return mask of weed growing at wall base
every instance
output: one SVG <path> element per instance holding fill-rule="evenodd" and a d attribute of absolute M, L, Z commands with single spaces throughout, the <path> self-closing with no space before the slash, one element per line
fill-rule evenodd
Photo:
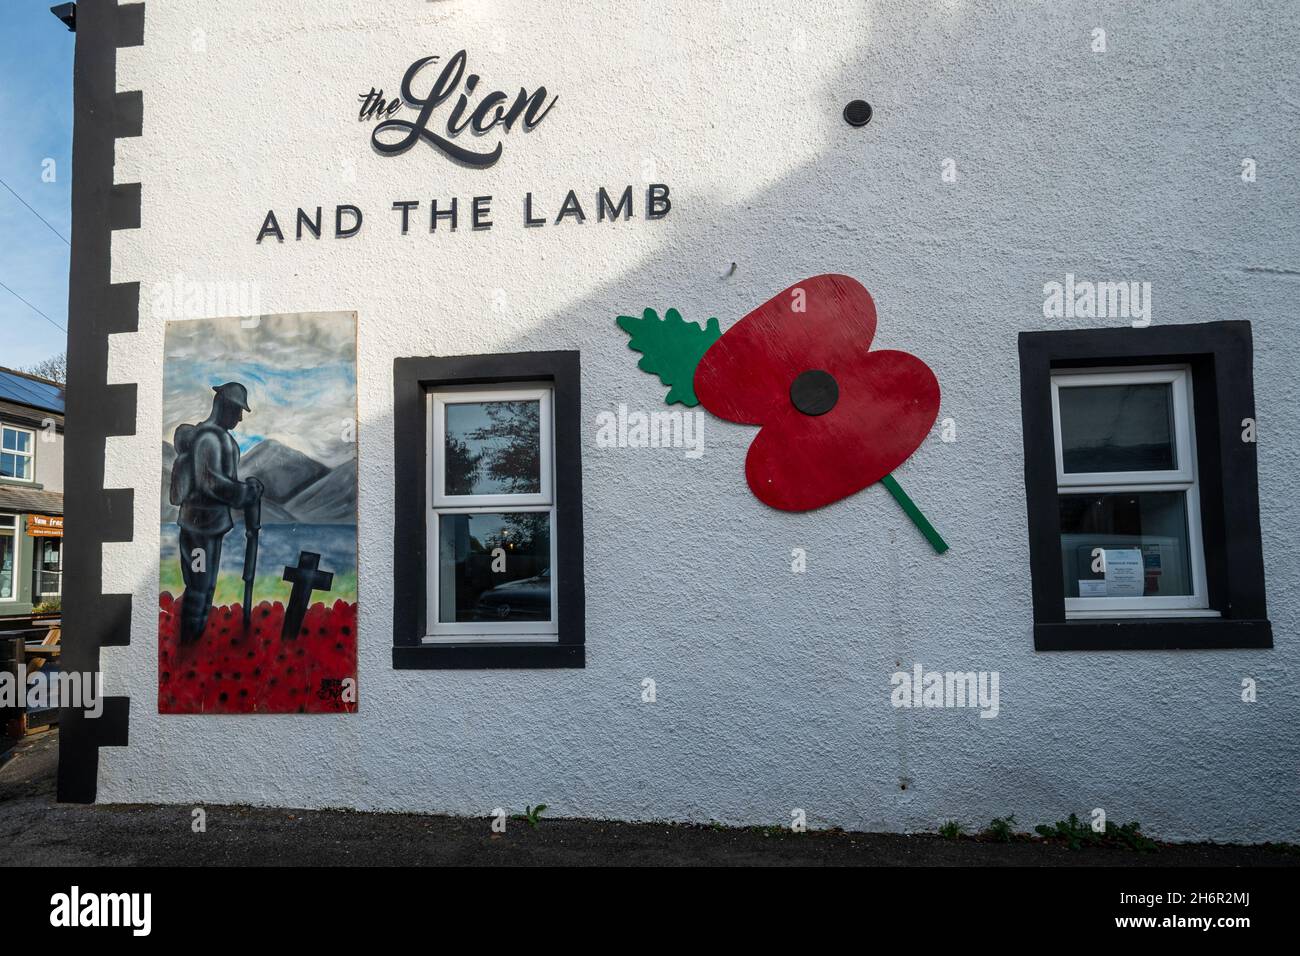
<path fill-rule="evenodd" d="M 1136 820 L 1120 826 L 1108 821 L 1100 833 L 1093 826 L 1082 823 L 1073 812 L 1067 819 L 1051 825 L 1039 825 L 1034 828 L 1036 833 L 1045 840 L 1063 842 L 1072 850 L 1077 850 L 1084 846 L 1122 846 L 1136 851 L 1147 852 L 1157 849 L 1157 844 L 1140 832 L 1140 825 Z"/>

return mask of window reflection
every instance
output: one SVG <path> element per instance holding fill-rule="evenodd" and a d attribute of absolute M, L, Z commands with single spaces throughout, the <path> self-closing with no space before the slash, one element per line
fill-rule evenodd
<path fill-rule="evenodd" d="M 482 621 L 506 622 L 551 620 L 550 514 L 545 512 L 446 514 L 439 516 L 439 621 L 443 623 Z"/>
<path fill-rule="evenodd" d="M 535 400 L 447 404 L 445 414 L 445 487 L 447 495 L 535 494 L 541 490 L 540 444 L 540 403 Z"/>
<path fill-rule="evenodd" d="M 1190 563 L 1185 492 L 1177 491 L 1060 495 L 1060 514 L 1065 597 L 1182 596 L 1193 594 Z M 1120 590 L 1110 574 L 1093 568 L 1097 561 L 1094 549 L 1132 551 L 1139 567 L 1138 594 L 1132 595 Z"/>
<path fill-rule="evenodd" d="M 1063 468 L 1066 473 L 1118 472 L 1170 470 L 1178 467 L 1175 448 L 1172 391 L 1168 383 L 1062 387 L 1059 391 Z"/>

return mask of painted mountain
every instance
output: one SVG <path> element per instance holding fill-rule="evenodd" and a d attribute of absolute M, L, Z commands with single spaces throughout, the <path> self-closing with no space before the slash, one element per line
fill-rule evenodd
<path fill-rule="evenodd" d="M 261 515 L 263 524 L 354 524 L 356 512 L 356 461 L 352 457 L 332 469 L 301 452 L 273 439 L 266 439 L 240 457 L 239 478 L 258 477 L 265 486 Z M 174 523 L 180 510 L 169 501 L 172 468 L 177 456 L 172 445 L 164 440 L 161 479 L 162 523 Z M 238 508 L 231 512 L 239 522 Z"/>

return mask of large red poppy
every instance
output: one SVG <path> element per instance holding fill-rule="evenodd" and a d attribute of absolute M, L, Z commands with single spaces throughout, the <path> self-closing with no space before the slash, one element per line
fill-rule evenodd
<path fill-rule="evenodd" d="M 846 275 L 826 274 L 800 281 L 747 314 L 708 349 L 694 373 L 694 393 L 711 413 L 731 421 L 763 426 L 749 447 L 745 474 L 755 496 L 781 510 L 804 511 L 830 504 L 886 477 L 912 454 L 927 435 L 938 414 L 940 393 L 936 377 L 924 362 L 905 351 L 869 350 L 876 328 L 876 309 L 864 285 Z"/>

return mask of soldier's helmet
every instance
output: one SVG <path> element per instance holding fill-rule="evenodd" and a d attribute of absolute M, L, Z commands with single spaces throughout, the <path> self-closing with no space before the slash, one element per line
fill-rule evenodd
<path fill-rule="evenodd" d="M 247 389 L 241 384 L 234 381 L 217 386 L 213 386 L 213 390 L 219 397 L 236 405 L 251 413 L 248 401 Z"/>

